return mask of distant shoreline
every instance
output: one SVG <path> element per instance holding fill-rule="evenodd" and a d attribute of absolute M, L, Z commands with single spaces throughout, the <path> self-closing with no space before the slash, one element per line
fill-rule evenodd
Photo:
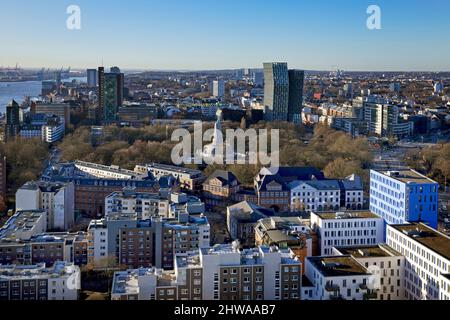
<path fill-rule="evenodd" d="M 0 83 L 11 83 L 28 82 L 37 82 L 41 80 L 33 79 L 25 79 L 27 80 L 21 79 L 19 80 L 15 79 L 17 80 L 12 80 L 0 79 Z"/>

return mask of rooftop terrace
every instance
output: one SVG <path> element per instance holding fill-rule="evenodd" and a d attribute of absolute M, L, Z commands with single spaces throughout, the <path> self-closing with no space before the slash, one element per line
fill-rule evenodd
<path fill-rule="evenodd" d="M 415 183 L 419 184 L 432 183 L 436 183 L 436 182 L 429 178 L 413 170 L 401 170 L 399 171 L 388 171 L 380 172 L 383 174 L 399 181 L 405 183 Z"/>
<path fill-rule="evenodd" d="M 448 260 L 450 260 L 450 237 L 447 236 L 423 224 L 419 223 L 412 223 L 407 225 L 393 225 L 389 226 L 401 232 L 406 235 L 410 238 L 442 256 Z"/>
<path fill-rule="evenodd" d="M 361 275 L 367 275 L 369 274 L 366 269 L 353 258 L 350 256 L 331 256 L 329 257 L 309 257 L 307 258 L 315 267 L 320 273 L 326 277 L 354 276 Z"/>
<path fill-rule="evenodd" d="M 352 211 L 336 212 L 332 211 L 334 212 L 313 212 L 322 219 L 326 220 L 343 219 L 372 219 L 377 218 L 382 219 L 379 216 L 369 211 Z"/>
<path fill-rule="evenodd" d="M 344 255 L 350 255 L 356 258 L 369 258 L 384 257 L 401 256 L 401 254 L 396 251 L 388 246 L 383 244 L 373 246 L 366 246 L 344 247 L 336 247 L 337 250 Z"/>

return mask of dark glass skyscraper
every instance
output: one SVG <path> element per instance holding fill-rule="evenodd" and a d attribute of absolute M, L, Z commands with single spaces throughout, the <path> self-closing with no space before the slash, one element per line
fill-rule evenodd
<path fill-rule="evenodd" d="M 105 76 L 104 67 L 99 67 L 98 70 L 98 110 L 97 115 L 98 119 L 96 120 L 100 121 L 103 119 L 105 100 Z"/>
<path fill-rule="evenodd" d="M 304 77 L 304 71 L 300 70 L 289 70 L 288 75 L 289 73 L 289 94 L 288 117 L 289 122 L 301 123 L 301 114 L 303 106 L 303 99 Z"/>
<path fill-rule="evenodd" d="M 281 121 L 300 122 L 303 102 L 304 70 L 288 70 L 288 66 L 287 63 L 264 63 L 264 101 L 266 120 L 271 121 Z"/>
<path fill-rule="evenodd" d="M 265 79 L 264 92 L 264 102 L 266 117 L 267 120 L 272 121 L 287 121 L 288 119 L 289 84 L 289 80 L 287 63 L 264 63 L 264 75 Z"/>
<path fill-rule="evenodd" d="M 6 135 L 6 139 L 14 137 L 18 135 L 20 131 L 21 115 L 21 111 L 20 107 L 17 103 L 16 101 L 12 100 L 10 104 L 6 107 L 6 129 L 5 131 Z"/>
<path fill-rule="evenodd" d="M 117 118 L 117 114 L 119 107 L 121 107 L 123 103 L 124 81 L 124 74 L 116 67 L 111 69 L 112 73 L 105 73 L 103 67 L 100 67 L 98 73 L 99 86 L 98 90 L 99 110 L 99 115 L 102 121 L 106 122 L 115 121 Z"/>

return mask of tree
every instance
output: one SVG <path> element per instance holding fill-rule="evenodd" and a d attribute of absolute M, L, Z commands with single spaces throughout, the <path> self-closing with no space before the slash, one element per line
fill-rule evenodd
<path fill-rule="evenodd" d="M 361 173 L 361 167 L 359 161 L 350 161 L 342 158 L 338 158 L 331 162 L 325 167 L 324 172 L 325 176 L 329 178 L 342 179 L 354 173 L 359 174 Z"/>

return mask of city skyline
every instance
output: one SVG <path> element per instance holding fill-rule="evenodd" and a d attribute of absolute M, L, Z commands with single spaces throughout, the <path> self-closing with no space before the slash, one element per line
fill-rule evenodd
<path fill-rule="evenodd" d="M 186 3 L 176 0 L 164 1 L 135 1 L 131 7 L 126 3 L 108 7 L 103 3 L 92 3 L 82 0 L 76 2 L 47 0 L 31 3 L 20 1 L 4 4 L 0 17 L 1 30 L 10 30 L 2 36 L 3 42 L 8 44 L 8 50 L 2 50 L 0 63 L 3 67 L 19 65 L 31 68 L 71 66 L 77 68 L 117 65 L 124 69 L 163 70 L 220 70 L 246 67 L 261 68 L 263 62 L 274 61 L 288 62 L 291 68 L 309 70 L 329 70 L 342 69 L 352 71 L 450 71 L 450 62 L 444 54 L 450 50 L 450 43 L 443 41 L 449 35 L 450 25 L 445 15 L 450 9 L 450 4 L 439 1 L 424 2 L 418 1 L 349 1 L 344 5 L 330 1 L 311 3 L 287 1 L 282 4 L 250 1 L 233 5 L 203 1 Z M 366 28 L 367 6 L 375 4 L 381 8 L 382 30 L 370 30 Z M 71 31 L 66 28 L 67 7 L 74 4 L 81 8 L 81 30 Z"/>

